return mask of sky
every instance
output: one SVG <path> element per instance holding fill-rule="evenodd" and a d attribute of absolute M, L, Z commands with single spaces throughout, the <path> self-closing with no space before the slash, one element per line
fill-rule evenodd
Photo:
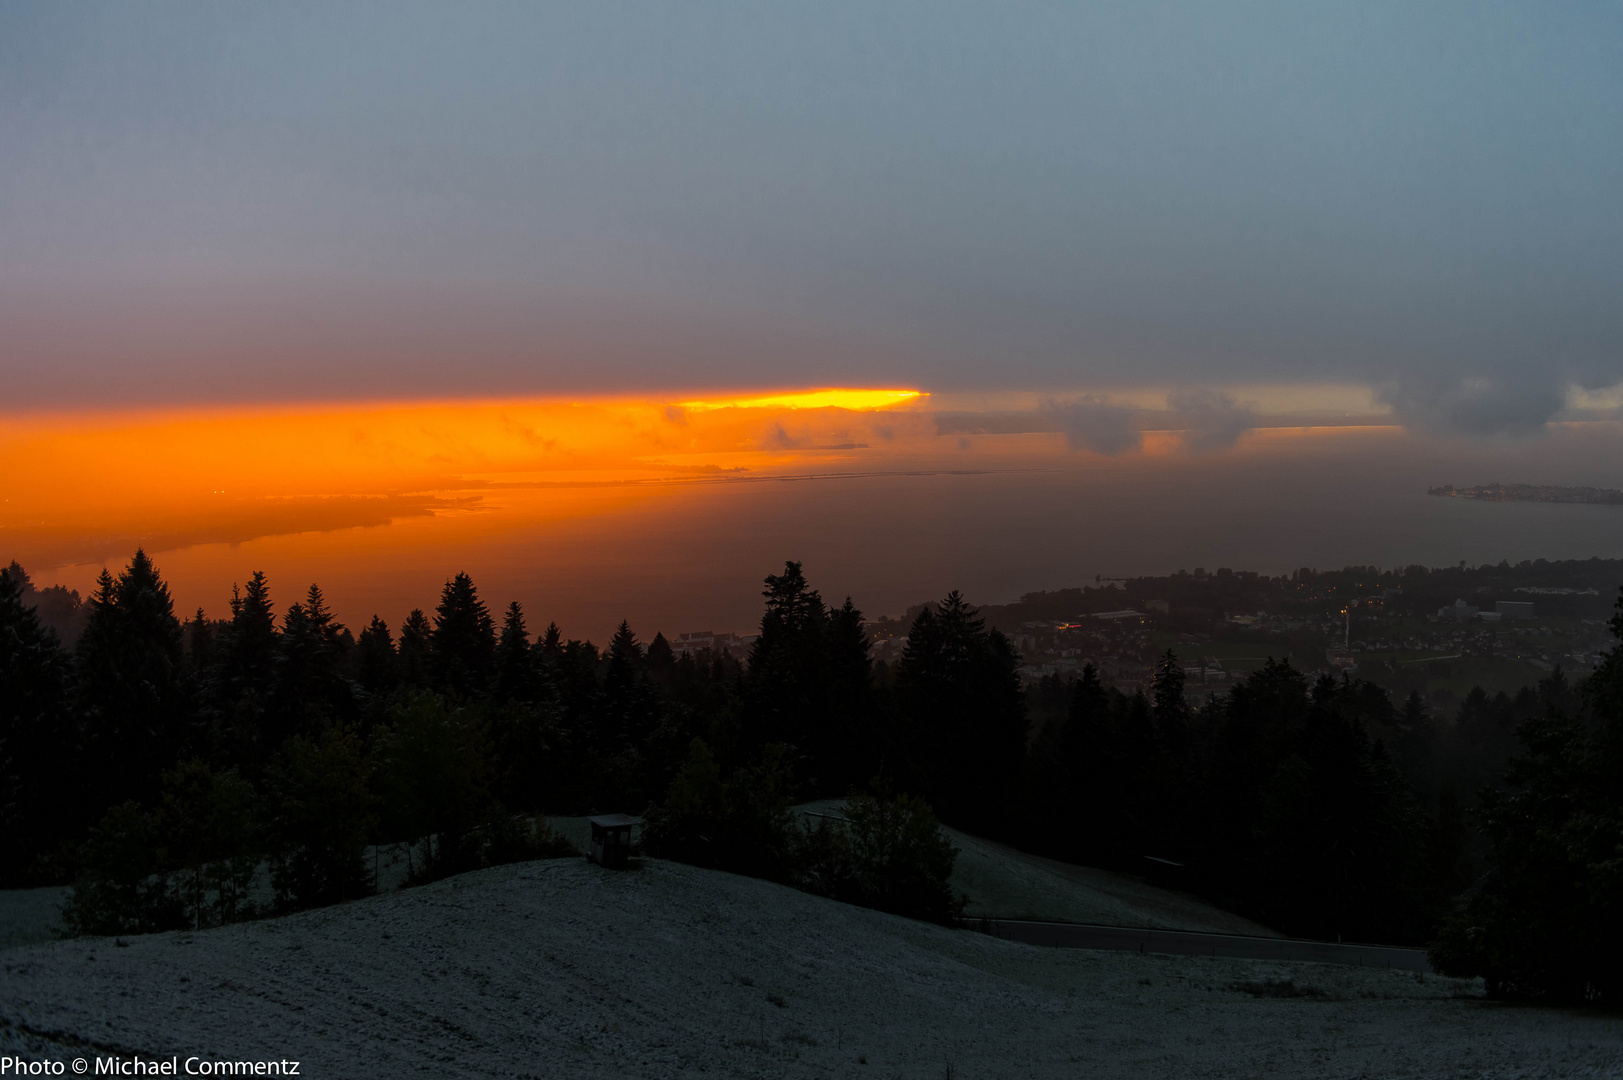
<path fill-rule="evenodd" d="M 923 385 L 932 390 L 1090 391 L 1127 385 L 1278 381 L 1373 385 L 1411 423 L 1488 433 L 1542 421 L 1560 409 L 1571 385 L 1604 389 L 1623 376 L 1623 23 L 1614 4 L 623 4 L 377 3 L 225 5 L 168 1 L 107 6 L 11 2 L 0 13 L 0 355 L 15 408 L 94 403 L 516 395 L 780 385 Z"/>
<path fill-rule="evenodd" d="M 475 567 L 495 592 L 555 608 L 599 636 L 623 614 L 747 626 L 761 575 L 808 551 L 819 554 L 831 593 L 854 588 L 882 613 L 961 586 L 983 603 L 1104 574 L 1219 563 L 1270 571 L 1320 564 L 1623 554 L 1623 533 L 1604 512 L 1442 507 L 1425 486 L 1490 482 L 1623 484 L 1623 154 L 1623 23 L 1615 4 L 502 4 L 356 3 L 229 5 L 169 1 L 99 6 L 15 2 L 0 8 L 0 555 L 80 590 L 139 543 L 162 554 L 182 604 L 222 608 L 232 582 L 269 567 L 292 593 L 318 577 L 351 621 L 427 605 L 450 572 Z"/>

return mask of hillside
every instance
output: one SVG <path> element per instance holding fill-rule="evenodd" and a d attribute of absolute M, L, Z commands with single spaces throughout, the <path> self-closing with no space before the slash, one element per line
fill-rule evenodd
<path fill-rule="evenodd" d="M 763 882 L 651 859 L 623 874 L 566 859 L 497 868 L 334 908 L 212 931 L 31 945 L 0 953 L 0 1042 L 7 1051 L 65 1059 L 87 1051 L 302 1059 L 307 1077 L 394 1077 L 419 1069 L 442 1075 L 575 1077 L 758 1076 L 938 1077 L 943 1076 L 1347 1076 L 1615 1075 L 1623 1065 L 1623 1032 L 1612 1017 L 1486 1004 L 1471 983 L 1352 968 L 1035 948 L 850 907 Z M 1257 998 L 1234 985 L 1286 978 L 1322 997 Z"/>
<path fill-rule="evenodd" d="M 1010 846 L 943 827 L 958 852 L 950 882 L 954 891 L 967 897 L 966 916 L 1034 920 L 1277 937 L 1276 932 L 1189 895 L 1157 887 L 1129 875 L 1066 863 L 1016 850 Z M 796 806 L 797 811 L 838 815 L 842 800 L 822 800 Z M 573 839 L 577 828 L 572 822 L 579 819 L 550 819 L 556 829 Z"/>

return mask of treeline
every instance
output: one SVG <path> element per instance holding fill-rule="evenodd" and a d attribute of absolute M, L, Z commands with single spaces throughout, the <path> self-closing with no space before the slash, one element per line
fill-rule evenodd
<path fill-rule="evenodd" d="M 128 932 L 224 922 L 356 898 L 373 887 L 368 845 L 408 844 L 415 881 L 560 849 L 537 815 L 648 810 L 650 849 L 927 917 L 949 918 L 954 906 L 944 882 L 952 861 L 929 804 L 901 793 L 858 801 L 842 829 L 801 829 L 788 812 L 793 799 L 861 793 L 898 751 L 901 732 L 872 723 L 880 711 L 921 725 L 920 707 L 884 708 L 857 609 L 825 605 L 794 564 L 768 579 L 762 632 L 746 666 L 723 652 L 677 657 L 661 635 L 645 646 L 623 623 L 603 650 L 550 626 L 533 637 L 517 602 L 495 619 L 465 573 L 447 582 L 433 614 L 413 610 L 395 631 L 376 616 L 356 635 L 336 622 L 316 585 L 279 613 L 264 575 L 256 573 L 230 597 L 230 619 L 178 618 L 157 567 L 139 550 L 118 576 L 103 571 L 71 654 L 24 601 L 28 577 L 15 563 L 0 576 L 0 885 L 75 883 L 68 921 L 82 932 Z M 960 655 L 990 648 L 994 638 L 957 618 L 969 610 L 955 599 L 942 626 Z M 940 753 L 904 755 L 937 777 L 967 774 L 969 749 L 941 743 Z M 1003 719 L 1012 763 L 1022 753 L 1018 686 L 1010 668 Z M 980 824 L 997 800 L 984 791 L 962 801 L 964 822 Z M 974 735 L 976 719 L 958 709 L 961 733 Z M 269 869 L 269 900 L 253 883 Z M 897 792 L 914 792 L 909 772 Z"/>
<path fill-rule="evenodd" d="M 1148 687 L 1131 694 L 1101 687 L 1095 672 L 1022 690 L 1014 649 L 956 593 L 917 612 L 896 665 L 873 662 L 860 610 L 824 602 L 795 562 L 766 579 L 760 633 L 745 664 L 718 652 L 677 657 L 660 634 L 645 646 L 623 622 L 604 650 L 550 626 L 533 636 L 517 602 L 494 617 L 465 573 L 447 582 L 433 614 L 413 610 L 396 631 L 375 616 L 357 635 L 336 623 L 315 585 L 279 614 L 263 574 L 232 593 L 229 620 L 179 619 L 157 570 L 141 551 L 118 576 L 103 573 L 71 655 L 24 602 L 21 568 L 0 572 L 0 869 L 8 886 L 75 880 L 75 925 L 98 932 L 209 924 L 348 899 L 370 889 L 367 845 L 408 843 L 417 880 L 557 850 L 540 813 L 645 812 L 648 851 L 929 918 L 951 918 L 951 852 L 935 821 L 1065 859 L 1160 876 L 1295 935 L 1404 943 L 1440 939 L 1439 963 L 1485 974 L 1504 992 L 1613 997 L 1594 957 L 1617 957 L 1623 782 L 1623 662 L 1614 657 L 1581 689 L 1556 676 L 1516 698 L 1472 694 L 1455 718 L 1432 717 L 1416 695 L 1399 706 L 1368 681 L 1309 676 L 1277 661 L 1196 709 L 1184 694 L 1182 667 L 1169 652 Z M 847 822 L 805 827 L 789 811 L 795 801 L 853 796 Z M 1477 789 L 1495 779 L 1517 732 L 1525 755 L 1477 812 Z M 271 899 L 261 906 L 252 881 L 268 867 Z M 1526 948 L 1522 924 L 1541 927 L 1538 948 Z"/>

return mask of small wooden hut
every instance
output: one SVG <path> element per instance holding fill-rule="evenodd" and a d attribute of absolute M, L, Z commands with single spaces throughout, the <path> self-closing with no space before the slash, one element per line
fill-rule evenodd
<path fill-rule="evenodd" d="M 591 835 L 588 860 L 608 868 L 625 868 L 630 854 L 632 827 L 641 823 L 639 819 L 620 813 L 590 817 Z"/>

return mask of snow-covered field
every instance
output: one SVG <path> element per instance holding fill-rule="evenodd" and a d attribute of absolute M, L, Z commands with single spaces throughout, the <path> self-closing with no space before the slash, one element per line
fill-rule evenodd
<path fill-rule="evenodd" d="M 302 1075 L 322 1077 L 465 1076 L 622 1077 L 700 1075 L 790 1077 L 1616 1076 L 1623 1072 L 1623 1026 L 1616 1017 L 1488 1003 L 1471 983 L 1355 968 L 1037 948 L 904 920 L 753 880 L 654 860 L 622 873 L 567 859 L 501 867 L 334 908 L 211 931 L 27 945 L 0 953 L 0 1051 L 53 1059 L 121 1053 L 303 1061 Z M 1311 997 L 1257 998 L 1234 985 L 1286 978 Z"/>
<path fill-rule="evenodd" d="M 61 907 L 72 890 L 66 887 L 44 887 L 34 889 L 0 890 L 0 950 L 20 945 L 53 940 L 62 935 Z"/>

